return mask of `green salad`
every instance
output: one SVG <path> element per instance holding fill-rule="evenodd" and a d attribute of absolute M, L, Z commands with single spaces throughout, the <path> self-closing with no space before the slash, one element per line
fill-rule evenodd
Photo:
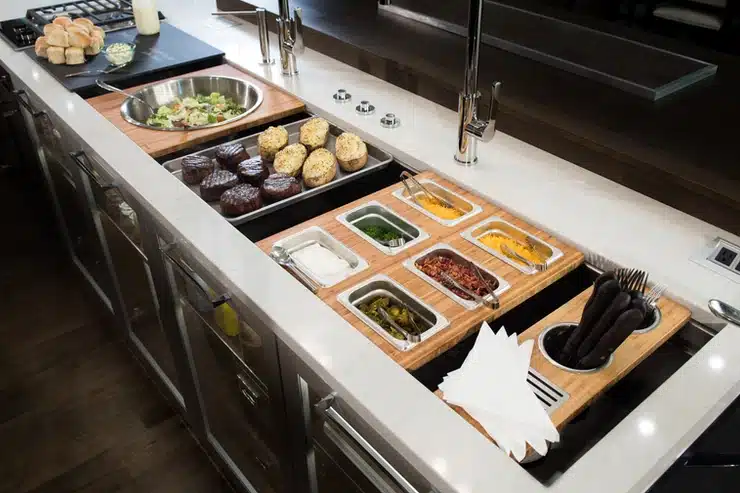
<path fill-rule="evenodd" d="M 244 113 L 246 109 L 240 106 L 230 98 L 227 98 L 219 93 L 215 92 L 207 96 L 198 94 L 194 97 L 176 98 L 170 103 L 159 107 L 156 113 L 147 119 L 147 124 L 152 126 L 166 128 L 174 128 L 178 127 L 185 128 L 203 126 L 232 119 Z"/>

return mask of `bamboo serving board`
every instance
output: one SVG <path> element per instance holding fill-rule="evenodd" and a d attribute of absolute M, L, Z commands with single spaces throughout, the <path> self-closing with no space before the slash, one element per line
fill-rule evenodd
<path fill-rule="evenodd" d="M 227 64 L 218 66 L 171 78 L 172 79 L 201 75 L 224 76 L 243 79 L 253 84 L 263 92 L 263 101 L 257 110 L 241 119 L 227 125 L 199 130 L 176 132 L 153 130 L 136 126 L 125 121 L 120 113 L 120 107 L 126 97 L 116 93 L 110 93 L 89 99 L 86 101 L 151 156 L 155 158 L 164 156 L 200 143 L 211 140 L 304 111 L 305 107 L 300 100 L 277 88 L 260 81 L 247 73 Z M 133 93 L 147 85 L 143 85 L 127 89 Z"/>
<path fill-rule="evenodd" d="M 412 370 L 420 367 L 479 329 L 481 322 L 497 318 L 559 279 L 580 265 L 584 260 L 583 254 L 572 247 L 530 226 L 506 212 L 431 172 L 418 174 L 417 179 L 428 178 L 482 207 L 483 211 L 453 227 L 447 227 L 433 220 L 391 194 L 402 186 L 396 184 L 256 243 L 263 251 L 269 252 L 275 242 L 312 226 L 319 226 L 367 261 L 370 267 L 332 287 L 319 289 L 317 295 L 405 369 Z M 368 278 L 379 273 L 387 274 L 451 321 L 448 327 L 406 352 L 397 349 L 350 312 L 338 301 L 337 295 Z M 495 311 L 484 307 L 469 311 L 405 268 L 401 263 L 437 243 L 446 243 L 509 282 L 511 288 L 500 296 L 500 308 Z M 546 271 L 533 275 L 527 275 L 463 239 L 460 232 L 492 216 L 498 216 L 560 249 L 564 255 Z M 381 203 L 429 234 L 430 238 L 394 256 L 386 255 L 339 222 L 335 217 L 372 200 Z"/>
<path fill-rule="evenodd" d="M 662 313 L 662 320 L 656 328 L 644 334 L 632 333 L 615 352 L 613 362 L 602 370 L 592 373 L 575 373 L 561 369 L 550 363 L 540 351 L 538 341 L 540 333 L 546 328 L 554 324 L 564 322 L 580 323 L 583 310 L 593 289 L 592 286 L 518 336 L 519 343 L 532 339 L 535 343 L 530 366 L 550 381 L 569 394 L 569 398 L 551 414 L 552 423 L 560 430 L 566 425 L 594 400 L 620 380 L 641 362 L 648 357 L 688 322 L 691 316 L 690 310 L 668 298 L 662 297 L 657 304 Z M 488 438 L 493 440 L 479 423 L 462 408 L 454 405 L 450 405 L 454 410 Z M 434 393 L 442 399 L 442 394 L 439 390 Z"/>

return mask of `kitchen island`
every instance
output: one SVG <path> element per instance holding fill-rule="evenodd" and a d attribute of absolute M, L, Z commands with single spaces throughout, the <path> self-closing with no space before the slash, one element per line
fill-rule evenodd
<path fill-rule="evenodd" d="M 302 99 L 308 110 L 357 133 L 367 142 L 389 150 L 398 161 L 417 171 L 430 170 L 581 251 L 594 262 L 603 257 L 614 263 L 648 270 L 655 281 L 668 285 L 670 296 L 689 307 L 695 320 L 722 330 L 547 488 L 509 458 L 330 308 L 295 281 L 256 246 L 79 97 L 66 91 L 29 57 L 0 44 L 0 57 L 14 84 L 65 125 L 104 171 L 150 221 L 160 237 L 173 240 L 199 271 L 228 291 L 232 300 L 249 313 L 251 323 L 268 329 L 295 359 L 292 364 L 280 358 L 281 372 L 292 366 L 318 380 L 341 400 L 345 408 L 381 437 L 389 454 L 403 456 L 419 481 L 439 491 L 474 492 L 490 490 L 533 493 L 553 491 L 566 493 L 596 491 L 622 493 L 643 491 L 667 469 L 678 454 L 700 435 L 740 392 L 740 334 L 735 326 L 724 326 L 705 309 L 712 297 L 740 307 L 740 284 L 700 261 L 719 236 L 738 245 L 740 238 L 591 173 L 503 133 L 479 148 L 480 162 L 472 169 L 454 164 L 456 113 L 308 49 L 298 60 L 300 75 L 283 78 L 277 66 L 261 66 L 256 26 L 237 21 L 207 18 L 216 2 L 158 2 L 174 25 L 224 51 L 230 62 Z M 337 105 L 331 96 L 342 87 L 359 99 L 370 99 L 379 111 L 373 118 L 356 115 L 353 105 Z M 387 112 L 394 112 L 403 122 L 397 129 L 381 128 L 378 117 Z M 2 5 L 2 18 L 19 17 L 26 7 Z M 199 399 L 184 392 L 183 401 L 187 404 Z"/>

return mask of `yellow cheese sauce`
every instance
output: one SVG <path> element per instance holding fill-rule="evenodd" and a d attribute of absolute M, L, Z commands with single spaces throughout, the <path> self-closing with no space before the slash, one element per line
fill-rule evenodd
<path fill-rule="evenodd" d="M 425 195 L 415 197 L 416 200 L 423 208 L 441 219 L 450 220 L 459 218 L 464 215 L 461 211 L 446 206 L 440 202 Z"/>
<path fill-rule="evenodd" d="M 528 247 L 525 243 L 520 242 L 501 234 L 492 232 L 484 235 L 479 238 L 479 241 L 485 245 L 506 255 L 502 249 L 502 245 L 506 245 L 507 247 L 521 256 L 534 263 L 540 264 L 545 263 L 547 259 L 543 257 L 540 253 L 533 249 Z"/>

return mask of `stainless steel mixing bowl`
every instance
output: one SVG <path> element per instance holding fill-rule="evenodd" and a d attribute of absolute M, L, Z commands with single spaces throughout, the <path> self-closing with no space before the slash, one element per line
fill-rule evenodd
<path fill-rule="evenodd" d="M 146 105 L 128 97 L 121 106 L 121 115 L 128 122 L 134 125 L 155 130 L 166 131 L 183 131 L 196 130 L 226 125 L 244 117 L 255 111 L 262 103 L 263 95 L 260 89 L 247 81 L 235 78 L 218 76 L 195 76 L 186 78 L 176 79 L 151 85 L 133 94 L 147 102 L 154 108 L 170 103 L 176 98 L 194 97 L 198 94 L 206 95 L 216 92 L 232 99 L 246 109 L 245 113 L 231 119 L 202 126 L 185 128 L 165 128 L 147 125 L 146 120 L 151 115 Z"/>

